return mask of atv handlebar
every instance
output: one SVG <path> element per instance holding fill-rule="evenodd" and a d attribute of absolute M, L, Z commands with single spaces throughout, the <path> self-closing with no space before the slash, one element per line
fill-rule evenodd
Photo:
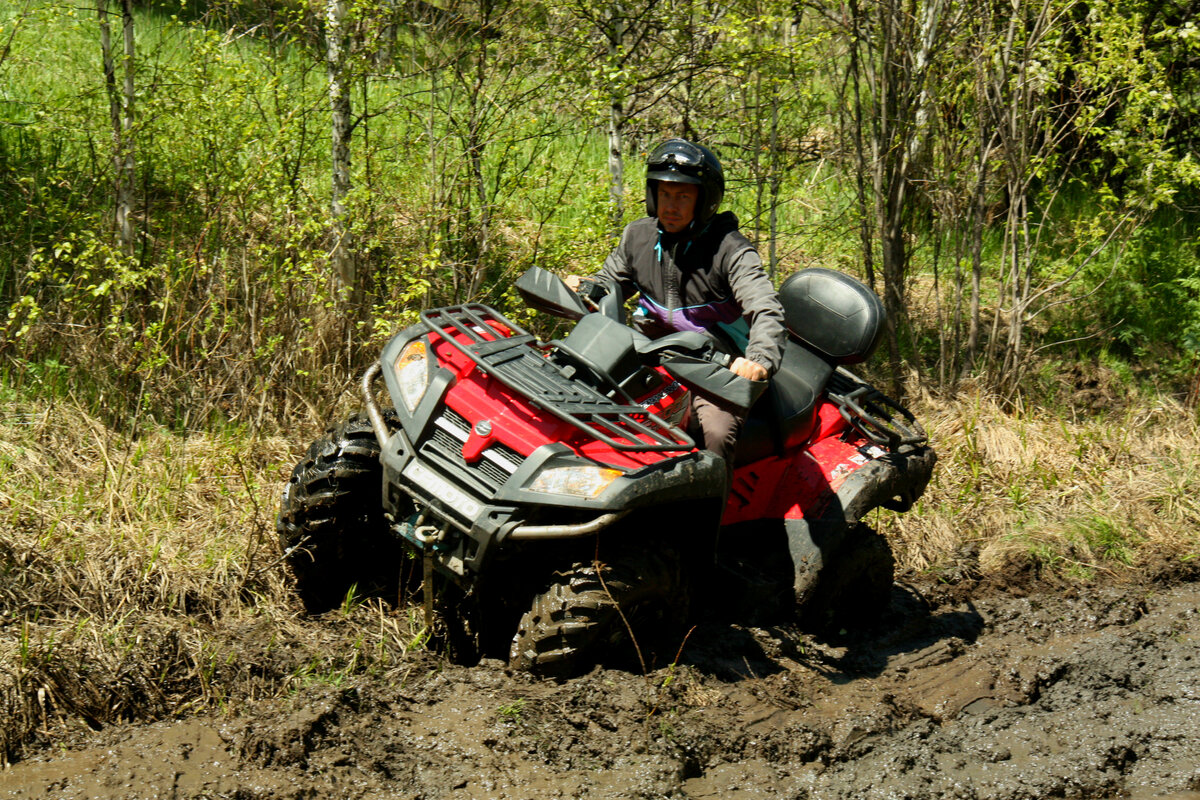
<path fill-rule="evenodd" d="M 701 332 L 676 332 L 653 341 L 626 324 L 620 285 L 604 279 L 581 278 L 579 292 L 574 291 L 557 275 L 534 266 L 519 277 L 515 286 L 530 307 L 579 322 L 589 313 L 584 298 L 599 298 L 593 301 L 599 313 L 633 335 L 633 348 L 639 361 L 646 366 L 662 366 L 699 395 L 747 410 L 766 388 L 766 381 L 752 381 L 733 372 L 730 367 L 735 357 L 723 351 L 712 336 Z M 582 344 L 576 350 L 590 350 L 590 345 Z M 569 342 L 567 352 L 570 356 L 574 342 Z M 607 374 L 610 370 L 602 369 L 599 374 Z M 586 367 L 590 359 L 583 358 Z"/>
<path fill-rule="evenodd" d="M 586 301 L 590 301 L 594 305 L 598 304 L 601 298 L 609 293 L 609 289 L 602 281 L 592 277 L 584 277 L 579 279 L 579 285 L 574 291 Z"/>

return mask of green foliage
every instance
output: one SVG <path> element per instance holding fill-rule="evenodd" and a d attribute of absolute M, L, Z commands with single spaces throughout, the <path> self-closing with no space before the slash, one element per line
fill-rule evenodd
<path fill-rule="evenodd" d="M 1074 534 L 1081 538 L 1089 551 L 1102 561 L 1111 561 L 1127 566 L 1132 565 L 1136 546 L 1145 539 L 1135 530 L 1128 530 L 1128 524 L 1098 516 L 1078 521 L 1074 527 Z"/>
<path fill-rule="evenodd" d="M 1033 532 L 1019 534 L 1024 539 L 1028 557 L 1043 570 L 1081 581 L 1095 580 L 1098 572 L 1111 573 L 1134 566 L 1139 547 L 1145 543 L 1146 537 L 1127 523 L 1096 514 L 1067 521 L 1062 536 Z"/>
<path fill-rule="evenodd" d="M 527 701 L 523 698 L 518 698 L 512 702 L 502 705 L 497 708 L 497 716 L 503 721 L 518 725 L 522 724 Z"/>
<path fill-rule="evenodd" d="M 1095 346 L 1115 349 L 1137 365 L 1150 365 L 1169 376 L 1185 373 L 1200 361 L 1200 251 L 1187 232 L 1195 227 L 1186 215 L 1158 214 L 1147 224 L 1132 232 L 1122 246 L 1111 248 L 1104 258 L 1095 260 L 1083 274 L 1083 286 L 1091 295 L 1078 319 L 1090 330 L 1105 331 Z"/>

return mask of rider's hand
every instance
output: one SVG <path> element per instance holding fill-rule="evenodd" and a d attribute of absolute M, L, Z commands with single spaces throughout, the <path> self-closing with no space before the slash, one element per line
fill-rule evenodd
<path fill-rule="evenodd" d="M 604 292 L 600 285 L 592 277 L 582 277 L 578 275 L 569 275 L 564 278 L 565 285 L 581 297 L 586 307 L 593 311 L 599 310 L 597 302 Z"/>
<path fill-rule="evenodd" d="M 730 370 L 742 377 L 755 381 L 765 381 L 768 376 L 768 372 L 766 368 L 756 362 L 747 359 L 743 357 L 737 357 L 729 367 Z"/>

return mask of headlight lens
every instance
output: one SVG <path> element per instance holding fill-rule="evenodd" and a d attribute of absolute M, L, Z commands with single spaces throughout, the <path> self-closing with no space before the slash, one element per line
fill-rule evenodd
<path fill-rule="evenodd" d="M 604 491 L 615 479 L 624 475 L 620 470 L 591 466 L 569 466 L 548 469 L 540 473 L 529 487 L 531 491 L 551 494 L 568 495 L 587 498 L 594 498 Z"/>
<path fill-rule="evenodd" d="M 408 343 L 394 362 L 394 369 L 399 385 L 402 400 L 410 413 L 414 412 L 428 385 L 427 346 L 424 340 L 415 340 Z"/>

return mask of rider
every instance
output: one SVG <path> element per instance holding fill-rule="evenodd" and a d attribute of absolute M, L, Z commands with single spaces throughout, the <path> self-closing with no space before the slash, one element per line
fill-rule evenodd
<path fill-rule="evenodd" d="M 754 245 L 739 232 L 737 218 L 730 210 L 717 214 L 725 189 L 722 165 L 709 148 L 676 137 L 657 146 L 648 156 L 646 180 L 646 216 L 626 226 L 619 243 L 593 278 L 617 280 L 626 297 L 640 293 L 633 317 L 640 330 L 653 338 L 677 331 L 705 331 L 723 341 L 732 352 L 743 352 L 728 367 L 741 377 L 764 382 L 779 366 L 786 335 L 782 308 Z M 722 457 L 731 469 L 733 452 L 744 418 L 737 412 L 697 396 L 693 401 L 694 418 L 698 421 L 705 448 Z M 570 276 L 568 284 L 578 289 L 579 276 Z"/>

